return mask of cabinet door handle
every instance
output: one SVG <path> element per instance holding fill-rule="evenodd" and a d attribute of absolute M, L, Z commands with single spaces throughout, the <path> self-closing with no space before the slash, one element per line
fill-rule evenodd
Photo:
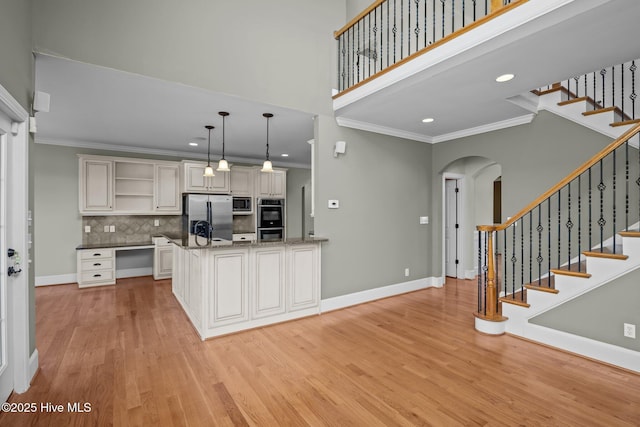
<path fill-rule="evenodd" d="M 101 266 L 101 263 L 94 263 L 93 266 Z"/>
<path fill-rule="evenodd" d="M 93 277 L 101 277 L 101 274 L 94 274 Z"/>
<path fill-rule="evenodd" d="M 95 253 L 93 254 L 94 258 L 96 256 L 100 256 L 103 254 L 99 253 Z"/>

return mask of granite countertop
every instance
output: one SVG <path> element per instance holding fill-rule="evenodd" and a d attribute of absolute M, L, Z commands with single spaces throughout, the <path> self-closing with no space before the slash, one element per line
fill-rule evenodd
<path fill-rule="evenodd" d="M 148 241 L 132 242 L 128 242 L 106 243 L 101 243 L 81 244 L 76 247 L 77 250 L 90 249 L 96 249 L 119 248 L 123 248 L 139 246 L 153 246 L 152 240 L 146 240 Z"/>
<path fill-rule="evenodd" d="M 193 244 L 189 244 L 180 239 L 172 239 L 173 243 L 185 249 L 196 249 L 217 248 L 221 249 L 225 248 L 274 246 L 283 245 L 291 245 L 328 242 L 328 238 L 318 237 L 308 237 L 306 238 L 290 238 L 283 241 L 265 241 L 261 242 L 241 241 L 232 242 L 230 241 L 214 241 L 207 245 L 200 246 Z"/>

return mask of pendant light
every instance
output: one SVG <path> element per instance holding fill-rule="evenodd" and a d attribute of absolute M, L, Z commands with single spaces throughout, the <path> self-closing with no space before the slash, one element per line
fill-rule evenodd
<path fill-rule="evenodd" d="M 225 157 L 225 117 L 230 114 L 227 112 L 219 112 L 220 117 L 221 115 L 223 120 L 222 125 L 222 157 L 218 164 L 217 171 L 226 172 L 230 171 L 228 163 Z"/>
<path fill-rule="evenodd" d="M 261 170 L 261 172 L 273 172 L 272 162 L 269 159 L 269 119 L 274 115 L 270 113 L 264 113 L 263 115 L 267 120 L 266 144 L 266 159 L 263 164 L 263 166 Z"/>
<path fill-rule="evenodd" d="M 215 128 L 213 127 L 215 126 L 207 125 L 205 127 L 208 131 L 208 160 L 206 168 L 205 168 L 203 176 L 207 177 L 211 177 L 215 176 L 213 169 L 211 166 L 210 161 L 210 154 L 211 134 L 211 130 Z"/>

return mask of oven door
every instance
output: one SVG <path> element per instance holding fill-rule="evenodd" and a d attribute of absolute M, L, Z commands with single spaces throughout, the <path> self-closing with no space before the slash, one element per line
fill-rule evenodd
<path fill-rule="evenodd" d="M 284 229 L 282 228 L 269 228 L 267 229 L 258 229 L 258 241 L 282 241 L 283 237 Z"/>
<path fill-rule="evenodd" d="M 284 226 L 283 219 L 283 210 L 282 206 L 260 206 L 259 215 L 259 228 L 275 228 Z"/>

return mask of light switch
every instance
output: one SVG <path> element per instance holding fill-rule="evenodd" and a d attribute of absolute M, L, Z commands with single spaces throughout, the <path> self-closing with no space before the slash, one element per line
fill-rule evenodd
<path fill-rule="evenodd" d="M 429 224 L 429 217 L 427 216 L 422 216 L 420 217 L 419 218 L 419 223 L 422 224 Z"/>
<path fill-rule="evenodd" d="M 85 234 L 86 233 L 90 233 L 91 231 L 91 226 L 88 225 L 84 227 Z"/>
<path fill-rule="evenodd" d="M 155 219 L 154 222 L 154 226 L 158 227 L 160 224 L 160 223 L 159 219 Z"/>
<path fill-rule="evenodd" d="M 328 208 L 331 209 L 338 209 L 339 207 L 339 200 L 329 200 L 328 203 Z"/>
<path fill-rule="evenodd" d="M 103 229 L 104 232 L 107 233 L 109 232 L 109 226 L 107 225 L 105 225 Z"/>
<path fill-rule="evenodd" d="M 110 225 L 109 228 L 109 232 L 115 232 L 115 225 Z"/>

